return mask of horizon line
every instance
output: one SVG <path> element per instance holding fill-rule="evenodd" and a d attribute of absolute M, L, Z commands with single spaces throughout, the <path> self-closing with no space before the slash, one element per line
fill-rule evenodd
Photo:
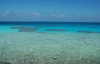
<path fill-rule="evenodd" d="M 0 21 L 0 23 L 3 22 L 1 23 L 9 22 L 13 22 L 11 23 L 18 22 L 27 22 L 25 23 L 30 22 L 48 22 L 46 23 L 51 22 L 66 22 L 73 23 L 71 22 L 75 23 L 78 22 L 76 23 L 80 22 L 78 23 L 100 23 L 100 22 L 90 22 L 86 21 L 84 22 L 80 21 L 82 22 L 76 21 Z"/>

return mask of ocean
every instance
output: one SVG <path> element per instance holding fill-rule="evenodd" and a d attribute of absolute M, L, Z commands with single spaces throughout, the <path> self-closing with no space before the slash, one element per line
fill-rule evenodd
<path fill-rule="evenodd" d="M 57 32 L 55 33 L 59 32 L 63 33 L 61 32 L 70 32 L 68 33 L 73 32 L 73 33 L 80 32 L 89 32 L 100 33 L 100 23 L 90 22 L 0 22 L 0 32 L 12 32 L 10 31 L 18 32 L 18 29 L 17 28 L 13 29 L 11 28 L 14 27 L 20 27 L 33 28 L 37 30 L 31 31 L 32 32 Z"/>
<path fill-rule="evenodd" d="M 100 64 L 100 23 L 94 22 L 0 22 L 0 64 Z"/>

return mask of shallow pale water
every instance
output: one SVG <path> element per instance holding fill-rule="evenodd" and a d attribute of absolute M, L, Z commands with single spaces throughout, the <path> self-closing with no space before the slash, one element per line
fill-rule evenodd
<path fill-rule="evenodd" d="M 42 24 L 40 23 L 31 23 L 27 24 L 23 23 L 10 23 L 4 24 L 4 23 L 0 25 L 0 63 L 3 64 L 100 64 L 100 29 L 100 24 L 96 23 L 93 24 L 89 23 L 78 24 L 76 23 L 49 23 L 51 24 L 47 23 Z M 32 29 L 35 28 L 36 30 Z M 50 30 L 47 30 L 48 29 Z"/>

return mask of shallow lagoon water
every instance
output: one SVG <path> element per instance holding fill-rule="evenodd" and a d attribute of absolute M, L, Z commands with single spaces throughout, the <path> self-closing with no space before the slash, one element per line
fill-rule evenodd
<path fill-rule="evenodd" d="M 43 26 L 30 26 L 35 28 L 37 27 L 39 28 L 35 31 L 31 31 L 27 32 L 28 31 L 21 32 L 17 31 L 20 29 L 13 29 L 10 27 L 19 27 L 19 26 L 23 27 L 22 25 L 7 25 L 7 26 L 3 28 L 1 26 L 0 32 L 2 29 L 2 32 L 0 34 L 0 63 L 3 64 L 100 64 L 100 34 L 98 29 L 100 28 L 95 26 L 95 29 L 89 29 L 83 28 L 87 30 L 93 30 L 89 32 L 77 32 L 78 30 L 71 31 L 67 29 L 66 31 L 46 31 L 42 29 L 50 28 L 54 29 L 56 28 L 55 27 L 53 28 L 49 26 L 41 25 Z M 56 26 L 57 27 L 56 29 L 60 29 L 58 27 L 64 27 L 66 29 L 64 26 L 60 25 Z M 70 25 L 72 29 L 78 29 L 82 27 L 76 28 L 72 28 L 72 25 Z M 29 26 L 24 25 L 24 31 L 25 29 L 26 31 L 25 27 L 31 27 Z M 93 25 L 88 27 L 94 27 L 94 25 Z M 84 25 L 82 26 L 87 27 L 86 25 Z M 6 30 L 5 28 L 10 28 Z M 99 26 L 98 24 L 97 26 Z M 21 30 L 23 30 L 22 28 Z M 6 31 L 3 31 L 4 30 Z M 93 31 L 95 32 L 92 32 Z M 91 32 L 93 33 L 90 33 Z"/>

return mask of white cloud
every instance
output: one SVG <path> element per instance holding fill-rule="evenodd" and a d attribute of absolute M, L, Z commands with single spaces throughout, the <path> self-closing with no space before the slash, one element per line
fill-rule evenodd
<path fill-rule="evenodd" d="M 10 11 L 5 11 L 5 12 L 0 15 L 2 16 L 7 16 L 12 12 Z"/>
<path fill-rule="evenodd" d="M 58 15 L 54 13 L 50 13 L 49 16 L 50 16 L 54 17 Z"/>
<path fill-rule="evenodd" d="M 22 14 L 28 15 L 29 13 L 30 12 L 25 12 Z"/>
<path fill-rule="evenodd" d="M 32 16 L 40 16 L 40 13 L 31 13 Z"/>
<path fill-rule="evenodd" d="M 15 14 L 18 16 L 22 16 L 22 14 L 20 13 Z"/>
<path fill-rule="evenodd" d="M 32 16 L 36 17 L 40 16 L 40 13 L 36 13 L 32 12 L 34 13 L 26 12 L 22 12 L 24 13 L 17 13 L 17 16 L 28 16 L 32 17 Z"/>
<path fill-rule="evenodd" d="M 81 15 L 80 12 L 76 15 L 79 16 Z"/>
<path fill-rule="evenodd" d="M 65 15 L 66 14 L 62 13 L 57 17 L 60 18 L 65 18 Z"/>
<path fill-rule="evenodd" d="M 100 18 L 100 16 L 95 16 L 96 18 Z"/>
<path fill-rule="evenodd" d="M 100 18 L 100 16 L 95 16 L 97 15 L 93 16 L 89 16 L 89 18 Z"/>

